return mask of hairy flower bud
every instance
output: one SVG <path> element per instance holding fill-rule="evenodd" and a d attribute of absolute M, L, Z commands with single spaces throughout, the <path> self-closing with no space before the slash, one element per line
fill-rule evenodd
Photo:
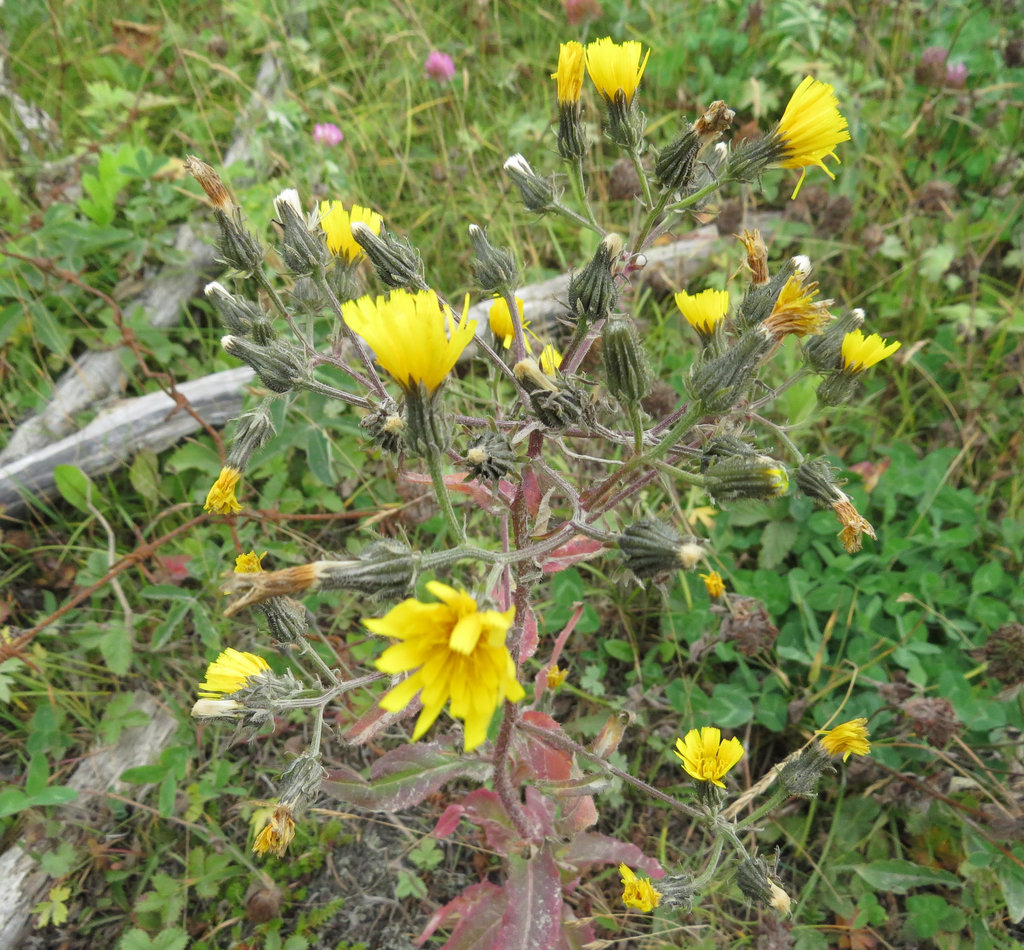
<path fill-rule="evenodd" d="M 751 457 L 742 457 L 722 460 L 708 467 L 705 477 L 708 492 L 719 502 L 740 499 L 772 499 L 785 494 L 789 485 L 788 475 L 782 464 L 767 456 L 760 455 Z"/>
<path fill-rule="evenodd" d="M 221 344 L 228 353 L 251 366 L 266 387 L 276 393 L 289 392 L 294 388 L 297 380 L 304 378 L 305 374 L 304 364 L 298 351 L 281 341 L 274 341 L 267 345 L 262 345 L 244 338 L 230 335 L 221 338 Z"/>
<path fill-rule="evenodd" d="M 227 456 L 226 465 L 241 472 L 245 471 L 252 455 L 266 444 L 276 431 L 270 416 L 269 406 L 265 400 L 257 408 L 240 416 L 232 441 L 231 448 Z"/>
<path fill-rule="evenodd" d="M 526 159 L 519 153 L 507 159 L 503 168 L 518 188 L 525 208 L 530 211 L 541 214 L 553 209 L 557 198 L 554 188 L 550 181 L 535 174 Z"/>
<path fill-rule="evenodd" d="M 616 234 L 608 234 L 601 242 L 591 260 L 583 269 L 572 276 L 568 289 L 568 304 L 574 316 L 591 324 L 607 317 L 615 305 L 618 296 L 612 269 L 622 251 L 622 238 Z"/>
<path fill-rule="evenodd" d="M 618 536 L 617 541 L 627 567 L 640 580 L 680 569 L 692 570 L 704 557 L 705 553 L 701 540 L 695 537 L 681 538 L 673 528 L 655 519 L 643 519 L 630 525 Z"/>
<path fill-rule="evenodd" d="M 388 287 L 395 289 L 424 290 L 428 287 L 423 278 L 422 262 L 419 254 L 407 241 L 403 241 L 390 234 L 382 223 L 379 235 L 363 222 L 357 221 L 351 224 L 351 232 L 354 239 L 363 249 L 373 265 L 380 280 Z"/>
<path fill-rule="evenodd" d="M 485 292 L 505 296 L 513 293 L 518 281 L 518 273 L 512 253 L 508 248 L 496 248 L 489 241 L 484 230 L 472 223 L 469 227 L 470 238 L 474 249 L 473 269 L 474 277 L 479 287 Z"/>
<path fill-rule="evenodd" d="M 636 405 L 647 396 L 651 389 L 652 378 L 648 361 L 633 320 L 627 317 L 613 316 L 606 321 L 602 329 L 602 353 L 609 392 L 624 405 Z"/>
<path fill-rule="evenodd" d="M 740 336 L 731 347 L 719 356 L 704 363 L 695 364 L 691 369 L 687 386 L 693 398 L 699 402 L 706 413 L 718 413 L 732 408 L 745 396 L 753 381 L 760 363 L 770 351 L 773 345 L 771 339 L 755 329 Z"/>
<path fill-rule="evenodd" d="M 246 335 L 250 333 L 254 324 L 258 321 L 266 321 L 266 316 L 258 306 L 242 297 L 231 294 L 217 281 L 205 285 L 204 293 L 213 305 L 221 322 L 227 330 L 238 335 Z"/>
<path fill-rule="evenodd" d="M 328 252 L 319 223 L 318 215 L 315 219 L 316 234 L 312 232 L 307 221 L 303 215 L 297 192 L 293 189 L 287 189 L 278 195 L 274 202 L 275 210 L 283 231 L 283 240 L 280 250 L 281 258 L 292 275 L 298 277 L 306 276 L 324 267 L 328 259 Z"/>
<path fill-rule="evenodd" d="M 686 122 L 680 135 L 660 151 L 655 167 L 655 179 L 664 191 L 682 191 L 692 182 L 697 154 L 700 148 L 700 136 L 695 126 Z"/>
<path fill-rule="evenodd" d="M 780 771 L 780 780 L 790 795 L 809 798 L 817 797 L 817 784 L 823 773 L 836 771 L 828 754 L 819 742 L 815 741 L 809 746 L 794 757 L 789 759 Z"/>

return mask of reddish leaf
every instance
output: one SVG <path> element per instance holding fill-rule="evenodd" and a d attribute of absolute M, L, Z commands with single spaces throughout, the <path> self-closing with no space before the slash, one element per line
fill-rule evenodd
<path fill-rule="evenodd" d="M 538 779 L 556 781 L 569 779 L 572 775 L 572 757 L 569 752 L 545 742 L 541 738 L 529 733 L 518 731 L 515 736 L 515 751 L 520 764 L 528 769 L 531 776 Z M 539 728 L 559 733 L 563 732 L 558 723 L 546 713 L 531 710 L 522 713 L 522 720 Z"/>
<path fill-rule="evenodd" d="M 525 620 L 522 637 L 520 642 L 519 657 L 520 663 L 530 658 L 535 654 L 539 642 L 538 627 L 536 616 L 532 609 L 528 609 Z"/>
<path fill-rule="evenodd" d="M 458 824 L 456 818 L 465 818 L 482 829 L 488 846 L 504 855 L 513 844 L 519 841 L 519 836 L 498 795 L 492 791 L 485 789 L 478 789 L 465 796 L 462 802 L 448 806 L 432 833 L 439 837 L 444 837 L 452 832 Z"/>
<path fill-rule="evenodd" d="M 445 809 L 431 833 L 434 838 L 445 838 L 454 832 L 460 821 L 464 810 L 462 805 L 458 804 L 451 804 Z"/>
<path fill-rule="evenodd" d="M 531 519 L 536 520 L 538 514 L 542 496 L 538 482 L 536 477 L 532 470 L 527 468 L 523 473 L 521 487 L 523 494 Z"/>
<path fill-rule="evenodd" d="M 589 920 L 578 920 L 569 904 L 563 904 L 563 917 L 560 937 L 556 950 L 582 950 L 595 945 L 596 935 L 593 925 Z"/>
<path fill-rule="evenodd" d="M 582 872 L 596 866 L 625 863 L 632 868 L 642 870 L 655 880 L 662 877 L 666 874 L 656 859 L 646 857 L 637 846 L 602 834 L 591 832 L 584 832 L 574 836 L 559 856 L 560 861 L 578 868 Z"/>
<path fill-rule="evenodd" d="M 602 542 L 581 535 L 577 535 L 571 540 L 551 553 L 541 564 L 542 571 L 546 574 L 556 573 L 566 569 L 575 564 L 592 558 L 604 550 L 604 546 Z"/>
<path fill-rule="evenodd" d="M 503 888 L 489 882 L 483 882 L 466 887 L 463 892 L 434 913 L 415 942 L 421 947 L 450 916 L 457 915 L 459 919 L 449 940 L 444 946 L 444 950 L 467 949 L 493 946 L 493 938 L 479 939 L 486 935 L 487 929 L 494 929 L 495 933 L 500 925 L 507 898 Z M 472 938 L 469 942 L 464 938 Z"/>
<path fill-rule="evenodd" d="M 471 778 L 482 782 L 491 771 L 489 763 L 465 757 L 444 749 L 438 743 L 416 743 L 385 753 L 373 766 L 371 781 L 364 780 L 356 771 L 344 767 L 332 772 L 322 787 L 326 793 L 346 802 L 370 809 L 384 811 L 398 811 L 417 804 L 452 780 L 458 778 Z"/>
<path fill-rule="evenodd" d="M 537 789 L 531 786 L 527 786 L 525 792 L 525 800 L 524 811 L 532 826 L 532 836 L 538 840 L 552 836 L 555 830 L 554 825 L 556 810 L 556 803 Z"/>
<path fill-rule="evenodd" d="M 347 742 L 354 745 L 361 745 L 373 740 L 382 732 L 386 730 L 400 720 L 416 713 L 422 708 L 419 699 L 415 698 L 409 705 L 399 712 L 389 712 L 383 709 L 378 705 L 374 705 L 346 730 L 344 737 Z"/>
<path fill-rule="evenodd" d="M 559 944 L 562 930 L 562 890 L 559 872 L 549 845 L 545 844 L 531 859 L 512 854 L 509 860 L 509 876 L 505 885 L 508 901 L 497 940 L 493 946 L 502 950 L 555 950 Z"/>

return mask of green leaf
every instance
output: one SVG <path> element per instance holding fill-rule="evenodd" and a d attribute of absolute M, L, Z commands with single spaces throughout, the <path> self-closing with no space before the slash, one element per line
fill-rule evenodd
<path fill-rule="evenodd" d="M 623 662 L 632 664 L 634 660 L 634 652 L 632 646 L 627 641 L 613 639 L 604 641 L 603 646 L 604 650 L 611 656 L 616 659 Z"/>
<path fill-rule="evenodd" d="M 54 468 L 54 475 L 56 487 L 64 499 L 66 501 L 80 511 L 87 512 L 93 491 L 93 485 L 90 479 L 81 469 L 71 465 L 59 465 Z"/>
<path fill-rule="evenodd" d="M 1000 863 L 997 875 L 1007 909 L 1007 917 L 1013 921 L 1018 921 L 1024 918 L 1024 875 L 1007 861 Z"/>
<path fill-rule="evenodd" d="M 739 686 L 719 683 L 715 687 L 704 713 L 710 724 L 723 728 L 735 728 L 750 722 L 754 716 L 754 710 L 749 691 Z"/>
<path fill-rule="evenodd" d="M 766 525 L 761 535 L 761 548 L 758 564 L 761 569 L 772 570 L 782 563 L 793 548 L 800 531 L 800 526 L 791 520 L 779 521 L 772 520 Z"/>
<path fill-rule="evenodd" d="M 152 503 L 156 503 L 159 498 L 159 473 L 156 453 L 149 449 L 143 449 L 136 456 L 129 470 L 129 478 L 133 488 L 143 498 Z"/>
<path fill-rule="evenodd" d="M 923 867 L 912 862 L 898 859 L 876 861 L 866 865 L 855 865 L 851 868 L 871 886 L 879 890 L 902 894 L 915 887 L 944 886 L 960 889 L 962 881 L 954 875 L 942 870 Z"/>

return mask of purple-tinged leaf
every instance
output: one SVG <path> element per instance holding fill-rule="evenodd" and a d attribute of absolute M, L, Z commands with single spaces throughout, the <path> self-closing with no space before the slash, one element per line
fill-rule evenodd
<path fill-rule="evenodd" d="M 533 657 L 536 652 L 539 642 L 539 630 L 536 616 L 532 609 L 528 608 L 525 617 L 519 652 L 519 660 L 522 662 Z"/>
<path fill-rule="evenodd" d="M 563 864 L 572 865 L 582 872 L 598 866 L 624 863 L 634 869 L 641 869 L 653 879 L 659 879 L 666 874 L 656 859 L 646 857 L 637 846 L 599 833 L 587 832 L 575 835 L 564 850 L 559 852 L 559 859 Z"/>
<path fill-rule="evenodd" d="M 418 697 L 402 710 L 395 712 L 386 711 L 376 704 L 346 730 L 343 737 L 344 741 L 352 745 L 363 745 L 373 740 L 396 723 L 416 713 L 422 708 Z"/>
<path fill-rule="evenodd" d="M 421 946 L 453 915 L 459 917 L 456 925 L 443 950 L 492 950 L 506 906 L 507 897 L 503 888 L 490 882 L 482 882 L 467 887 L 462 893 L 435 912 L 427 923 L 423 931 L 416 940 L 416 946 Z"/>
<path fill-rule="evenodd" d="M 548 574 L 557 573 L 567 569 L 577 563 L 594 558 L 604 550 L 604 543 L 582 536 L 577 536 L 551 553 L 541 564 L 542 573 Z"/>
<path fill-rule="evenodd" d="M 562 911 L 563 901 L 560 875 L 549 845 L 545 843 L 531 858 L 510 855 L 508 880 L 505 885 L 508 901 L 494 950 L 557 950 L 562 932 Z"/>
<path fill-rule="evenodd" d="M 594 946 L 597 939 L 593 924 L 588 920 L 579 920 L 575 915 L 571 907 L 563 902 L 563 916 L 560 937 L 556 950 L 584 950 L 588 947 Z"/>
<path fill-rule="evenodd" d="M 436 743 L 420 743 L 401 747 L 386 754 L 373 765 L 371 781 L 364 780 L 356 771 L 346 768 L 333 771 L 322 785 L 323 791 L 343 801 L 365 808 L 382 811 L 398 811 L 418 804 L 453 779 L 466 778 L 483 781 L 492 769 L 488 763 L 446 750 Z"/>
<path fill-rule="evenodd" d="M 462 802 L 449 805 L 435 827 L 433 834 L 438 837 L 444 837 L 454 831 L 458 823 L 457 819 L 464 818 L 482 829 L 487 846 L 501 854 L 507 854 L 510 848 L 520 842 L 520 837 L 513 824 L 498 795 L 492 791 L 485 789 L 477 789 L 465 796 Z"/>

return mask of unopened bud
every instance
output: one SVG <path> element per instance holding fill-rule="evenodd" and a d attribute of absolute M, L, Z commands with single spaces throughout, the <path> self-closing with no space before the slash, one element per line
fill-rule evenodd
<path fill-rule="evenodd" d="M 252 455 L 258 450 L 263 447 L 275 432 L 268 405 L 264 402 L 255 409 L 241 416 L 234 434 L 231 447 L 226 460 L 227 465 L 241 472 L 245 471 Z"/>
<path fill-rule="evenodd" d="M 535 174 L 526 159 L 519 153 L 507 159 L 503 168 L 519 189 L 524 206 L 527 210 L 540 214 L 555 208 L 556 196 L 554 188 L 550 181 Z"/>
<path fill-rule="evenodd" d="M 485 230 L 472 223 L 469 227 L 470 238 L 474 249 L 473 271 L 476 282 L 484 292 L 505 296 L 514 292 L 518 279 L 518 274 L 514 259 L 509 249 L 495 247 L 488 241 Z"/>
<path fill-rule="evenodd" d="M 325 266 L 328 259 L 328 251 L 318 222 L 315 233 L 311 232 L 307 222 L 303 215 L 297 191 L 293 189 L 286 189 L 278 195 L 274 202 L 275 210 L 283 230 L 283 240 L 280 248 L 281 258 L 290 272 L 297 277 L 306 276 Z"/>
<path fill-rule="evenodd" d="M 661 150 L 655 166 L 655 178 L 663 190 L 671 192 L 684 190 L 692 181 L 696 159 L 701 143 L 701 138 L 695 126 L 685 122 L 683 130 L 678 137 Z"/>
<path fill-rule="evenodd" d="M 407 241 L 403 241 L 390 234 L 382 224 L 379 236 L 364 223 L 358 221 L 351 224 L 351 233 L 356 242 L 361 246 L 372 263 L 380 280 L 388 287 L 396 289 L 428 289 L 423 277 L 422 261 L 419 254 Z"/>
<path fill-rule="evenodd" d="M 606 321 L 602 329 L 602 353 L 609 392 L 623 405 L 636 405 L 650 393 L 652 379 L 648 361 L 633 320 L 627 317 L 614 316 Z"/>
<path fill-rule="evenodd" d="M 606 235 L 599 245 L 590 262 L 570 279 L 568 290 L 568 305 L 574 316 L 591 324 L 607 317 L 614 307 L 617 299 L 617 292 L 612 267 L 618 260 L 623 244 L 621 237 L 615 233 Z"/>
<path fill-rule="evenodd" d="M 242 297 L 231 294 L 218 282 L 210 282 L 204 289 L 204 294 L 211 302 L 225 328 L 235 334 L 246 335 L 250 332 L 254 323 L 262 320 L 266 320 L 266 316 L 258 306 Z"/>
<path fill-rule="evenodd" d="M 770 351 L 773 344 L 770 338 L 754 329 L 742 335 L 728 350 L 708 362 L 695 364 L 691 370 L 687 386 L 694 399 L 699 402 L 707 413 L 718 413 L 732 408 L 745 396 L 753 381 L 760 363 Z"/>
<path fill-rule="evenodd" d="M 229 212 L 215 210 L 215 216 L 221 231 L 218 247 L 221 262 L 247 275 L 255 273 L 262 265 L 264 257 L 263 249 L 256 237 L 244 227 L 240 208 L 235 207 Z"/>
<path fill-rule="evenodd" d="M 280 393 L 288 392 L 294 389 L 296 380 L 305 377 L 305 368 L 299 353 L 281 341 L 275 341 L 267 345 L 260 345 L 244 338 L 229 335 L 222 338 L 221 344 L 228 353 L 248 364 L 257 374 L 265 386 L 273 392 Z"/>
<path fill-rule="evenodd" d="M 788 489 L 788 475 L 782 464 L 766 455 L 722 460 L 708 467 L 705 477 L 708 491 L 718 502 L 741 499 L 753 499 L 768 500 L 784 495 Z"/>
<path fill-rule="evenodd" d="M 643 519 L 630 525 L 618 536 L 617 541 L 627 567 L 637 578 L 641 580 L 681 569 L 692 570 L 705 556 L 705 551 L 700 539 L 693 537 L 681 538 L 674 529 L 655 519 Z"/>

